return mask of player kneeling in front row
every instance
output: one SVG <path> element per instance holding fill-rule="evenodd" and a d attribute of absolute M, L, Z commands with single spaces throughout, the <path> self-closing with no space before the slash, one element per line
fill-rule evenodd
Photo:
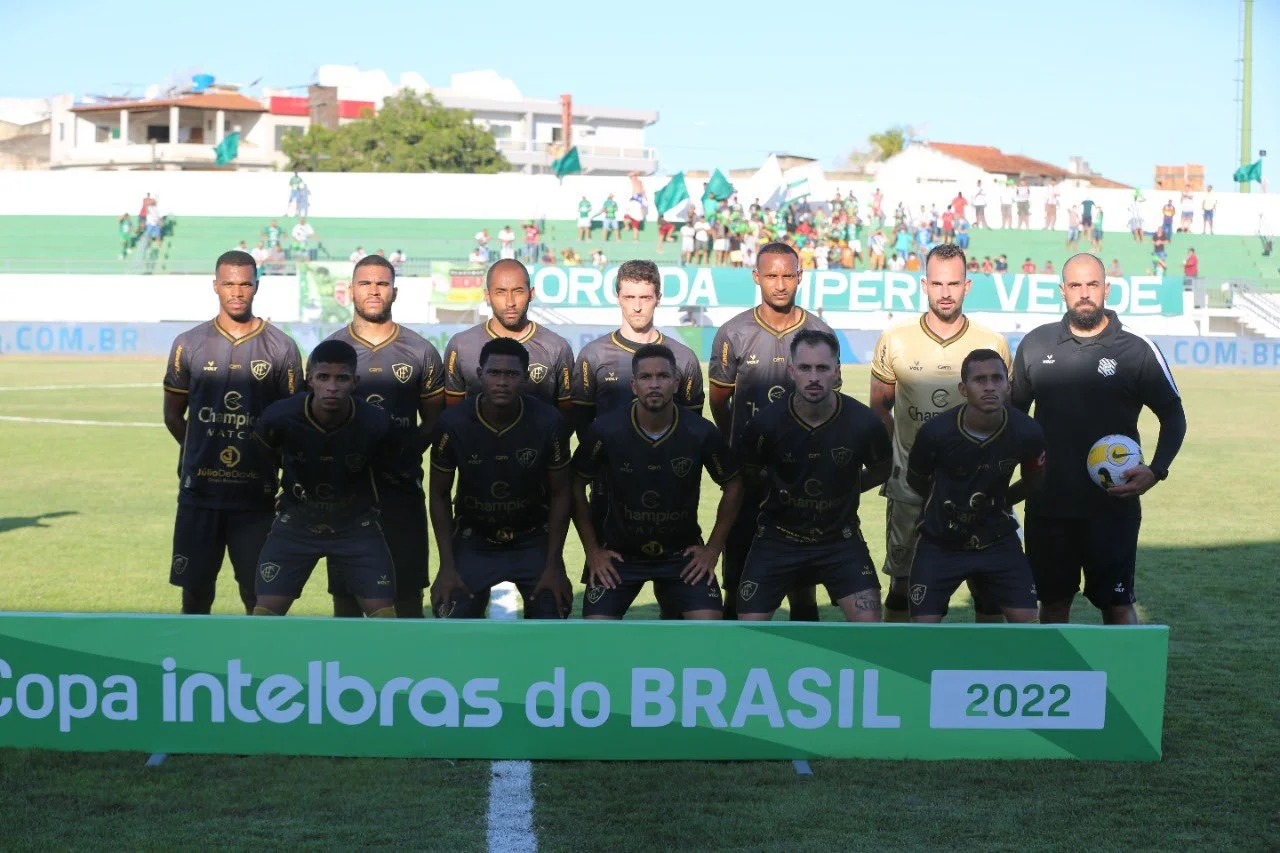
<path fill-rule="evenodd" d="M 652 580 L 669 606 L 685 619 L 722 619 L 723 598 L 714 573 L 731 526 L 742 504 L 742 485 L 738 469 L 721 434 L 711 422 L 674 404 L 678 364 L 671 349 L 657 343 L 639 346 L 632 357 L 632 389 L 636 399 L 629 405 L 598 417 L 589 425 L 574 457 L 573 517 L 585 549 L 588 575 L 582 615 L 589 619 L 621 619 L 645 583 Z M 704 545 L 697 519 L 702 469 L 723 489 L 713 530 Z M 588 483 L 603 476 L 608 502 L 602 530 L 596 530 L 586 491 Z"/>
<path fill-rule="evenodd" d="M 563 549 L 570 517 L 569 425 L 555 408 L 518 390 L 528 371 L 529 355 L 524 346 L 512 338 L 497 337 L 485 344 L 478 355 L 479 394 L 445 411 L 437 423 L 433 441 L 429 487 L 430 511 L 441 563 L 430 593 L 433 607 L 439 617 L 483 618 L 490 587 L 503 582 L 514 582 L 523 598 L 525 618 L 553 619 L 567 616 L 572 606 L 572 589 L 564 568 Z M 457 479 L 456 501 L 451 505 L 455 475 Z"/>
<path fill-rule="evenodd" d="M 739 620 L 770 620 L 788 590 L 800 583 L 823 583 L 849 622 L 880 622 L 880 585 L 857 518 L 860 493 L 881 486 L 891 472 L 892 450 L 888 432 L 867 406 L 834 390 L 840 376 L 839 343 L 830 332 L 805 329 L 791 339 L 788 372 L 796 390 L 766 407 L 746 427 L 742 442 L 743 462 L 750 475 L 767 480 L 768 495 L 759 512 L 757 533 L 746 560 L 736 594 Z"/>
<path fill-rule="evenodd" d="M 1007 405 L 1011 388 L 1004 356 L 991 349 L 976 349 L 962 361 L 959 392 L 964 401 L 956 410 L 934 417 L 919 430 L 909 456 L 907 476 L 910 488 L 927 497 L 919 521 L 920 539 L 910 573 L 909 601 L 912 622 L 941 622 L 950 598 L 962 582 L 969 581 L 974 592 L 999 605 L 1009 622 L 1037 622 L 1036 591 L 1031 570 L 1017 534 L 1018 524 L 1010 509 L 1044 483 L 1045 445 L 1042 429 L 1032 418 Z M 1010 478 L 1020 464 L 1023 477 L 1011 487 Z"/>
<path fill-rule="evenodd" d="M 340 571 L 366 616 L 394 617 L 395 582 L 392 559 L 380 528 L 372 465 L 382 460 L 391 423 L 388 413 L 352 396 L 358 382 L 356 351 L 344 341 L 325 340 L 312 351 L 306 368 L 309 391 L 269 405 L 255 427 L 255 438 L 281 455 L 284 473 L 278 513 L 259 557 L 254 615 L 284 615 L 299 596 L 321 556 Z"/>

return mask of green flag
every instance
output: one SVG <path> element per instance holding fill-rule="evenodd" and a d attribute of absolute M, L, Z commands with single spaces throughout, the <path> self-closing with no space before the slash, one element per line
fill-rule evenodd
<path fill-rule="evenodd" d="M 579 156 L 576 145 L 567 151 L 562 157 L 553 161 L 551 165 L 552 170 L 558 178 L 563 178 L 565 175 L 581 173 L 581 169 Z"/>
<path fill-rule="evenodd" d="M 228 135 L 214 148 L 217 165 L 225 165 L 236 159 L 238 155 L 239 140 L 240 134 L 236 131 Z"/>
<path fill-rule="evenodd" d="M 654 197 L 655 204 L 659 213 L 668 219 L 674 221 L 688 206 L 689 197 L 683 172 L 674 176 Z M 671 216 L 666 215 L 673 212 L 677 212 Z"/>
<path fill-rule="evenodd" d="M 717 169 L 708 181 L 704 189 L 702 200 L 702 208 L 705 216 L 713 212 L 719 201 L 727 200 L 734 190 L 733 186 L 723 174 Z"/>
<path fill-rule="evenodd" d="M 1262 160 L 1260 159 L 1253 163 L 1241 167 L 1234 172 L 1233 181 L 1240 183 L 1246 183 L 1255 181 L 1261 183 L 1262 179 Z"/>

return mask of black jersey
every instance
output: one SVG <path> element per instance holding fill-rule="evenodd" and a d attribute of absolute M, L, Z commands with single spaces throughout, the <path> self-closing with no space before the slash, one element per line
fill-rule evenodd
<path fill-rule="evenodd" d="M 579 352 L 572 377 L 571 392 L 573 404 L 580 406 L 594 406 L 597 416 L 628 406 L 635 397 L 631 387 L 633 355 L 643 345 L 623 337 L 617 330 L 588 343 Z M 700 414 L 705 398 L 701 366 L 694 351 L 681 342 L 660 333 L 655 343 L 669 347 L 675 356 L 677 364 L 675 402 Z"/>
<path fill-rule="evenodd" d="M 269 406 L 257 423 L 254 433 L 261 443 L 281 453 L 284 474 L 280 502 L 280 522 L 299 523 L 321 532 L 339 531 L 367 521 L 376 510 L 379 501 L 372 469 L 384 462 L 388 447 L 386 440 L 391 428 L 389 414 L 352 396 L 347 417 L 339 426 L 329 429 L 322 427 L 311 414 L 311 393 L 300 393 Z"/>
<path fill-rule="evenodd" d="M 794 392 L 763 409 L 747 426 L 742 441 L 743 464 L 766 469 L 769 492 L 760 508 L 759 523 L 763 535 L 806 544 L 831 542 L 859 537 L 858 509 L 860 500 L 862 468 L 889 460 L 892 454 L 891 440 L 883 425 L 867 406 L 842 394 L 837 394 L 837 409 L 826 422 L 812 428 L 796 414 Z"/>
<path fill-rule="evenodd" d="M 744 430 L 748 422 L 767 406 L 795 390 L 787 369 L 790 343 L 795 334 L 805 328 L 831 333 L 831 328 L 815 315 L 803 310 L 799 321 L 781 332 L 775 331 L 761 320 L 758 306 L 733 317 L 718 329 L 714 339 L 708 375 L 712 385 L 733 388 L 731 446 L 740 449 Z"/>
<path fill-rule="evenodd" d="M 909 457 L 908 468 L 911 475 L 931 481 L 918 526 L 923 537 L 945 548 L 968 550 L 985 549 L 1016 533 L 1018 526 L 1008 503 L 1008 490 L 1014 469 L 1021 465 L 1024 472 L 1045 467 L 1045 444 L 1043 432 L 1035 421 L 1020 411 L 1006 406 L 1004 420 L 996 431 L 984 438 L 975 437 L 964 428 L 963 418 L 968 406 L 963 404 L 954 410 L 929 420 L 918 432 Z"/>
<path fill-rule="evenodd" d="M 558 410 L 532 396 L 520 395 L 520 411 L 513 423 L 500 429 L 489 424 L 481 414 L 479 396 L 444 411 L 433 432 L 431 465 L 439 470 L 457 473 L 454 517 L 458 529 L 499 544 L 546 533 L 548 520 L 547 472 L 569 465 L 569 425 Z"/>
<path fill-rule="evenodd" d="M 564 338 L 542 325 L 531 321 L 527 332 L 517 339 L 529 352 L 528 378 L 519 389 L 521 393 L 534 396 L 550 404 L 555 405 L 570 398 L 571 373 L 573 366 L 573 356 L 570 346 Z M 494 319 L 455 334 L 448 342 L 445 353 L 445 391 L 452 397 L 475 397 L 481 390 L 477 371 L 480 353 L 485 343 L 499 336 L 491 330 Z"/>
<path fill-rule="evenodd" d="M 608 502 L 603 531 L 595 531 L 602 546 L 622 554 L 626 560 L 660 560 L 678 555 L 686 548 L 702 542 L 698 518 L 701 471 L 705 468 L 715 482 L 722 485 L 738 475 L 738 466 L 719 431 L 709 420 L 676 407 L 673 423 L 660 437 L 651 437 L 641 428 L 637 419 L 638 402 L 627 408 L 616 410 L 593 420 L 574 456 L 574 472 L 587 479 L 606 478 Z"/>
<path fill-rule="evenodd" d="M 421 491 L 424 442 L 419 425 L 420 401 L 442 394 L 444 387 L 443 361 L 435 346 L 412 330 L 397 324 L 389 338 L 376 345 L 360 337 L 349 324 L 329 337 L 351 344 L 357 354 L 357 373 L 361 379 L 356 394 L 369 404 L 387 411 L 391 421 L 387 467 L 375 472 L 381 484 L 400 490 Z"/>
<path fill-rule="evenodd" d="M 1015 355 L 1011 404 L 1026 412 L 1034 402 L 1034 417 L 1044 431 L 1048 458 L 1045 487 L 1027 499 L 1027 514 L 1075 518 L 1109 516 L 1140 517 L 1140 504 L 1136 498 L 1114 498 L 1094 484 L 1087 472 L 1087 456 L 1092 445 L 1105 435 L 1124 434 L 1140 442 L 1137 420 L 1144 405 L 1159 413 L 1171 412 L 1181 417 L 1180 394 L 1165 359 L 1154 341 L 1125 330 L 1114 312 L 1107 310 L 1108 325 L 1094 337 L 1078 338 L 1071 333 L 1067 319 L 1035 328 L 1022 339 Z M 1164 460 L 1147 451 L 1146 457 L 1153 466 L 1168 468 L 1181 440 L 1180 436 Z"/>
<path fill-rule="evenodd" d="M 187 396 L 187 427 L 179 461 L 179 503 L 216 509 L 252 510 L 271 507 L 277 488 L 276 462 L 251 439 L 255 423 L 269 405 L 292 395 L 302 383 L 301 357 L 297 345 L 285 333 L 263 320 L 256 330 L 236 339 L 211 320 L 182 333 L 173 342 L 162 383 L 165 390 Z"/>

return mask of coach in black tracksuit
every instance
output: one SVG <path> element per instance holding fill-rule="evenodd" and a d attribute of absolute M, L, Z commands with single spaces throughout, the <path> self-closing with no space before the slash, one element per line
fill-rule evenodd
<path fill-rule="evenodd" d="M 1108 290 L 1102 261 L 1090 254 L 1077 254 L 1063 266 L 1061 290 L 1068 310 L 1060 322 L 1034 328 L 1021 342 L 1015 357 L 1012 403 L 1026 412 L 1035 403 L 1034 416 L 1045 432 L 1048 477 L 1043 489 L 1026 501 L 1025 543 L 1040 599 L 1040 620 L 1045 623 L 1067 622 L 1083 569 L 1085 597 L 1101 611 L 1106 624 L 1136 624 L 1134 577 L 1141 512 L 1138 497 L 1165 478 L 1186 434 L 1186 421 L 1180 395 L 1165 358 L 1153 341 L 1124 329 L 1115 313 L 1104 308 Z M 1152 410 L 1160 421 L 1160 435 L 1150 464 L 1135 467 L 1123 483 L 1104 491 L 1089 478 L 1086 459 L 1090 448 L 1102 436 L 1119 433 L 1140 441 L 1136 422 L 1144 405 Z"/>

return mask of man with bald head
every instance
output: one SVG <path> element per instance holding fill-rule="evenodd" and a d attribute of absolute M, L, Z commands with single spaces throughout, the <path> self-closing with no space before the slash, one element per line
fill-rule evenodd
<path fill-rule="evenodd" d="M 1046 436 L 1046 486 L 1026 501 L 1025 545 L 1040 599 L 1040 620 L 1045 623 L 1067 623 L 1083 572 L 1085 597 L 1101 611 L 1105 624 L 1136 624 L 1134 578 L 1141 513 L 1139 497 L 1166 477 L 1185 436 L 1186 421 L 1181 399 L 1166 359 L 1153 341 L 1123 328 L 1115 312 L 1104 307 L 1109 290 L 1102 261 L 1094 255 L 1083 253 L 1072 256 L 1062 267 L 1061 290 L 1067 312 L 1059 322 L 1039 326 L 1024 337 L 1015 356 L 1012 404 L 1025 411 L 1032 409 Z M 1122 434 L 1141 442 L 1136 422 L 1144 405 L 1153 411 L 1161 424 L 1157 444 L 1148 464 L 1135 466 L 1121 483 L 1105 490 L 1094 484 L 1087 473 L 1087 455 L 1092 445 L 1105 435 Z"/>

